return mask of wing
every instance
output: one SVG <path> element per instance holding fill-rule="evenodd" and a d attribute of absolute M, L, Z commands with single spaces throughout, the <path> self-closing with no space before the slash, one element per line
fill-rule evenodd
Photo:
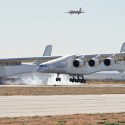
<path fill-rule="evenodd" d="M 125 60 L 125 53 L 115 53 L 117 54 L 113 54 L 108 58 L 111 58 L 117 61 L 120 61 L 118 60 L 123 61 Z"/>
<path fill-rule="evenodd" d="M 28 63 L 41 62 L 41 63 L 44 62 L 59 58 L 60 57 L 62 56 L 44 56 L 42 57 L 32 57 L 18 58 L 10 58 L 0 59 L 0 66 L 7 66 L 20 65 L 23 63 Z"/>
<path fill-rule="evenodd" d="M 94 54 L 90 55 L 81 55 L 76 57 L 79 58 L 84 57 L 88 62 L 90 59 L 97 58 L 101 61 L 102 61 L 112 55 L 113 54 Z"/>
<path fill-rule="evenodd" d="M 125 53 L 117 53 L 113 54 L 102 54 L 88 55 L 84 55 L 76 56 L 76 60 L 79 59 L 83 61 L 85 63 L 86 62 L 89 66 L 93 67 L 97 66 L 102 62 L 103 62 L 105 66 L 110 66 L 110 65 L 119 63 L 119 61 L 125 61 Z"/>
<path fill-rule="evenodd" d="M 86 13 L 84 12 L 79 12 L 82 13 Z"/>

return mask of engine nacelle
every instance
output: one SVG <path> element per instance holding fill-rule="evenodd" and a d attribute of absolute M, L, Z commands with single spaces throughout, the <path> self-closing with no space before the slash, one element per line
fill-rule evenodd
<path fill-rule="evenodd" d="M 115 64 L 115 60 L 111 58 L 108 58 L 104 60 L 104 64 L 105 66 L 109 66 Z"/>
<path fill-rule="evenodd" d="M 99 65 L 100 63 L 98 59 L 92 59 L 88 61 L 88 65 L 91 67 L 95 67 Z"/>
<path fill-rule="evenodd" d="M 77 59 L 73 61 L 73 66 L 77 68 L 80 67 L 84 66 L 85 64 L 81 59 Z"/>

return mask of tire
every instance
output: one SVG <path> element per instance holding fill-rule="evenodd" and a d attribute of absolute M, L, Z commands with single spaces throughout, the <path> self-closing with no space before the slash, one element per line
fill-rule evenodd
<path fill-rule="evenodd" d="M 58 81 L 58 78 L 56 78 L 56 81 Z"/>
<path fill-rule="evenodd" d="M 84 79 L 83 80 L 82 78 L 81 83 L 84 83 Z"/>
<path fill-rule="evenodd" d="M 70 78 L 69 81 L 72 82 L 72 78 Z"/>
<path fill-rule="evenodd" d="M 86 79 L 84 79 L 84 83 L 86 83 Z"/>
<path fill-rule="evenodd" d="M 58 78 L 58 81 L 61 81 L 61 78 Z"/>
<path fill-rule="evenodd" d="M 75 79 L 73 77 L 72 82 L 75 82 Z"/>
<path fill-rule="evenodd" d="M 75 77 L 74 81 L 77 82 L 77 79 Z"/>

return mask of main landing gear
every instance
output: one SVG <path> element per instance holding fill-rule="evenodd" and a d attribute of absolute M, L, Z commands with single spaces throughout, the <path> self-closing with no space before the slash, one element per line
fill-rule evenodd
<path fill-rule="evenodd" d="M 83 75 L 71 75 L 69 76 L 73 77 L 68 80 L 73 83 L 73 82 L 80 83 L 86 83 L 86 78 L 85 80 Z M 56 82 L 57 81 L 61 81 L 61 78 L 58 76 L 61 74 L 57 74 Z"/>
<path fill-rule="evenodd" d="M 70 75 L 73 77 L 68 80 L 71 82 L 82 83 L 86 83 L 86 79 L 84 79 L 83 75 Z"/>

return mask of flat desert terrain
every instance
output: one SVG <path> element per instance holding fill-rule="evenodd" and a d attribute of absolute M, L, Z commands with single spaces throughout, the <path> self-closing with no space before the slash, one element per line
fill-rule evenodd
<path fill-rule="evenodd" d="M 10 118 L 6 117 L 7 118 L 0 118 L 0 125 L 125 125 L 125 113 L 109 113 L 105 114 L 77 114 L 69 115 L 51 116 L 43 116 L 25 117 L 14 117 Z M 54 95 L 73 95 L 92 94 L 125 94 L 125 87 L 96 87 L 80 86 L 59 86 L 55 85 L 51 86 L 22 86 L 24 85 L 16 86 L 9 86 L 11 85 L 6 86 L 2 85 L 4 86 L 0 86 L 0 96 L 5 96 L 22 95 Z M 119 84 L 124 85 L 125 83 L 123 82 L 88 82 L 87 84 L 95 85 L 106 84 Z"/>
<path fill-rule="evenodd" d="M 36 86 L 30 85 L 1 85 L 0 88 L 0 96 L 4 96 L 17 95 L 73 95 L 90 94 L 125 94 L 125 83 L 123 82 L 116 82 L 96 81 L 86 82 L 88 83 L 81 85 L 76 85 L 78 84 L 71 86 L 73 85 L 68 86 L 64 85 L 49 85 L 51 86 L 46 85 L 46 86 L 41 85 Z M 111 87 L 114 86 L 116 87 Z M 103 86 L 100 86 L 101 85 Z"/>
<path fill-rule="evenodd" d="M 42 116 L 26 117 L 20 117 L 6 118 L 8 117 L 4 118 L 0 118 L 0 125 L 125 125 L 125 113 L 118 113 L 116 114 L 109 113 L 105 114 L 79 114 L 69 115 L 53 116 Z"/>

